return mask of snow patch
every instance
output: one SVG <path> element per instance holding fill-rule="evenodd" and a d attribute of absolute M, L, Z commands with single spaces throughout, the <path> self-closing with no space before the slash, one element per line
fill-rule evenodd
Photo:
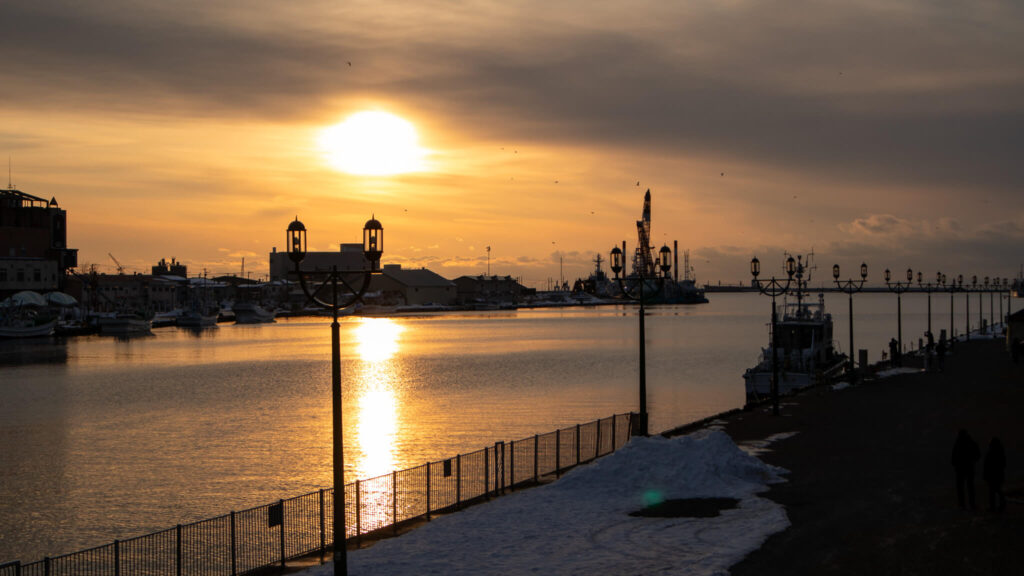
<path fill-rule="evenodd" d="M 404 535 L 349 554 L 349 573 L 361 576 L 389 574 L 458 574 L 493 575 L 534 573 L 551 574 L 666 574 L 720 575 L 772 535 L 790 525 L 783 507 L 758 495 L 768 484 L 782 482 L 784 470 L 764 463 L 743 451 L 721 430 L 702 430 L 686 436 L 635 438 L 615 453 L 573 470 L 554 483 L 522 491 L 436 519 Z M 737 498 L 739 505 L 711 518 L 657 518 L 628 516 L 630 512 L 671 498 Z M 333 567 L 329 564 L 300 573 L 306 576 L 331 575 Z M 768 443 L 788 435 L 775 435 Z"/>

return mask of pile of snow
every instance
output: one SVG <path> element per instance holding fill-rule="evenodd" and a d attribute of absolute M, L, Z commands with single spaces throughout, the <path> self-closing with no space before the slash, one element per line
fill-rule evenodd
<path fill-rule="evenodd" d="M 398 574 L 667 574 L 718 575 L 761 545 L 768 536 L 790 525 L 782 506 L 758 496 L 769 484 L 782 481 L 783 470 L 766 464 L 741 450 L 722 430 L 707 430 L 676 438 L 635 438 L 615 453 L 573 470 L 552 484 L 526 490 L 434 520 L 398 538 L 382 541 L 367 549 L 349 552 L 349 573 L 355 576 Z M 627 514 L 668 499 L 714 497 L 738 498 L 739 505 L 711 518 L 666 518 L 632 517 Z M 333 574 L 329 563 L 301 573 L 308 576 Z"/>

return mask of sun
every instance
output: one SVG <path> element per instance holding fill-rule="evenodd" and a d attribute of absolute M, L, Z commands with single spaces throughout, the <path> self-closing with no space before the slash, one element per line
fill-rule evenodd
<path fill-rule="evenodd" d="M 357 175 L 393 175 L 424 170 L 425 151 L 418 145 L 418 136 L 414 126 L 409 122 L 395 115 L 381 111 L 363 111 L 351 115 L 339 124 L 323 129 L 318 142 L 328 164 L 341 171 Z"/>

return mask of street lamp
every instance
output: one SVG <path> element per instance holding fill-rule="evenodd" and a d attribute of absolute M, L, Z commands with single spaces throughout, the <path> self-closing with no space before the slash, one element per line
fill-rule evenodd
<path fill-rule="evenodd" d="M 840 268 L 838 264 L 833 265 L 833 275 L 834 281 L 840 291 L 847 293 L 849 296 L 849 330 L 850 352 L 849 364 L 850 380 L 852 384 L 856 379 L 854 361 L 853 294 L 862 290 L 864 284 L 867 276 L 867 268 L 866 263 L 862 263 L 860 269 L 861 280 L 857 281 L 852 279 L 848 279 L 844 281 L 840 281 Z"/>
<path fill-rule="evenodd" d="M 300 265 L 306 254 L 306 228 L 297 218 L 288 225 L 286 244 L 289 248 L 289 257 L 295 264 L 294 270 L 302 289 L 309 301 L 332 312 L 333 321 L 331 325 L 332 345 L 332 423 L 334 500 L 332 524 L 334 533 L 333 554 L 335 576 L 347 575 L 347 557 L 346 542 L 344 464 L 340 362 L 339 312 L 361 300 L 369 286 L 373 273 L 380 273 L 380 260 L 383 249 L 383 229 L 380 222 L 373 218 L 366 222 L 363 231 L 363 254 L 368 265 L 361 270 L 347 272 L 361 277 L 361 282 L 356 289 L 346 281 L 335 265 L 322 281 L 311 291 L 307 284 L 306 275 L 311 273 L 302 270 Z M 318 295 L 328 284 L 330 288 L 330 301 L 322 300 Z M 339 282 L 345 287 L 344 301 L 339 301 Z M 316 276 L 323 276 L 324 272 L 316 271 Z"/>
<path fill-rule="evenodd" d="M 625 274 L 620 278 L 620 274 L 624 269 L 624 251 L 615 246 L 610 253 L 610 265 L 621 292 L 625 298 L 639 302 L 639 411 L 637 429 L 640 435 L 649 436 L 646 390 L 645 327 L 645 302 L 647 298 L 644 293 L 645 285 L 648 279 L 656 280 L 659 293 L 671 267 L 671 249 L 664 245 L 659 251 L 658 266 L 663 274 L 649 279 L 645 273 L 644 266 L 635 266 L 634 274 L 637 279 L 638 292 L 634 294 L 624 281 Z"/>
<path fill-rule="evenodd" d="M 791 255 L 785 262 L 785 269 L 787 276 L 784 283 L 773 276 L 763 283 L 758 278 L 760 271 L 760 262 L 755 256 L 751 261 L 751 272 L 756 286 L 762 294 L 768 295 L 772 297 L 771 333 L 772 377 L 770 385 L 773 405 L 773 415 L 779 415 L 779 407 L 778 365 L 777 356 L 777 318 L 776 297 L 784 294 L 788 291 L 796 271 L 796 263 Z"/>
<path fill-rule="evenodd" d="M 919 288 L 927 293 L 928 318 L 927 333 L 933 337 L 931 317 L 932 315 L 931 298 L 931 293 L 940 289 L 939 286 L 942 282 L 942 276 L 941 271 L 937 273 L 935 284 L 929 283 L 923 283 L 922 274 L 919 270 L 917 274 L 917 281 Z"/>
<path fill-rule="evenodd" d="M 897 354 L 893 361 L 897 366 L 902 366 L 902 351 L 903 353 L 902 338 L 901 305 L 901 294 L 909 289 L 913 280 L 913 272 L 909 267 L 906 272 L 907 282 L 896 281 L 891 282 L 891 272 L 888 268 L 884 272 L 885 282 L 890 291 L 897 293 L 898 311 L 898 335 L 897 339 L 898 345 L 898 349 Z"/>

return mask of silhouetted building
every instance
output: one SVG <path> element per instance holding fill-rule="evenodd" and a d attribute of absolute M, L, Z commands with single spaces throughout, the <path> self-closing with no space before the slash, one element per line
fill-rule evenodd
<path fill-rule="evenodd" d="M 454 279 L 457 289 L 457 303 L 465 305 L 482 304 L 519 304 L 528 290 L 510 276 L 481 276 L 462 276 Z"/>
<path fill-rule="evenodd" d="M 59 207 L 54 197 L 49 201 L 12 189 L 0 190 L 0 296 L 23 290 L 31 290 L 42 292 L 63 289 L 67 271 L 77 266 L 77 249 L 67 249 L 67 212 Z"/>
<path fill-rule="evenodd" d="M 152 267 L 152 276 L 177 276 L 183 278 L 187 278 L 187 266 L 177 261 L 172 257 L 171 263 L 167 263 L 165 259 L 161 259 L 159 263 Z"/>
<path fill-rule="evenodd" d="M 377 303 L 385 305 L 405 305 L 414 306 L 431 305 L 450 306 L 456 302 L 456 284 L 425 268 L 415 269 L 404 269 L 398 264 L 384 264 L 381 275 L 374 275 L 368 292 L 380 292 Z"/>

